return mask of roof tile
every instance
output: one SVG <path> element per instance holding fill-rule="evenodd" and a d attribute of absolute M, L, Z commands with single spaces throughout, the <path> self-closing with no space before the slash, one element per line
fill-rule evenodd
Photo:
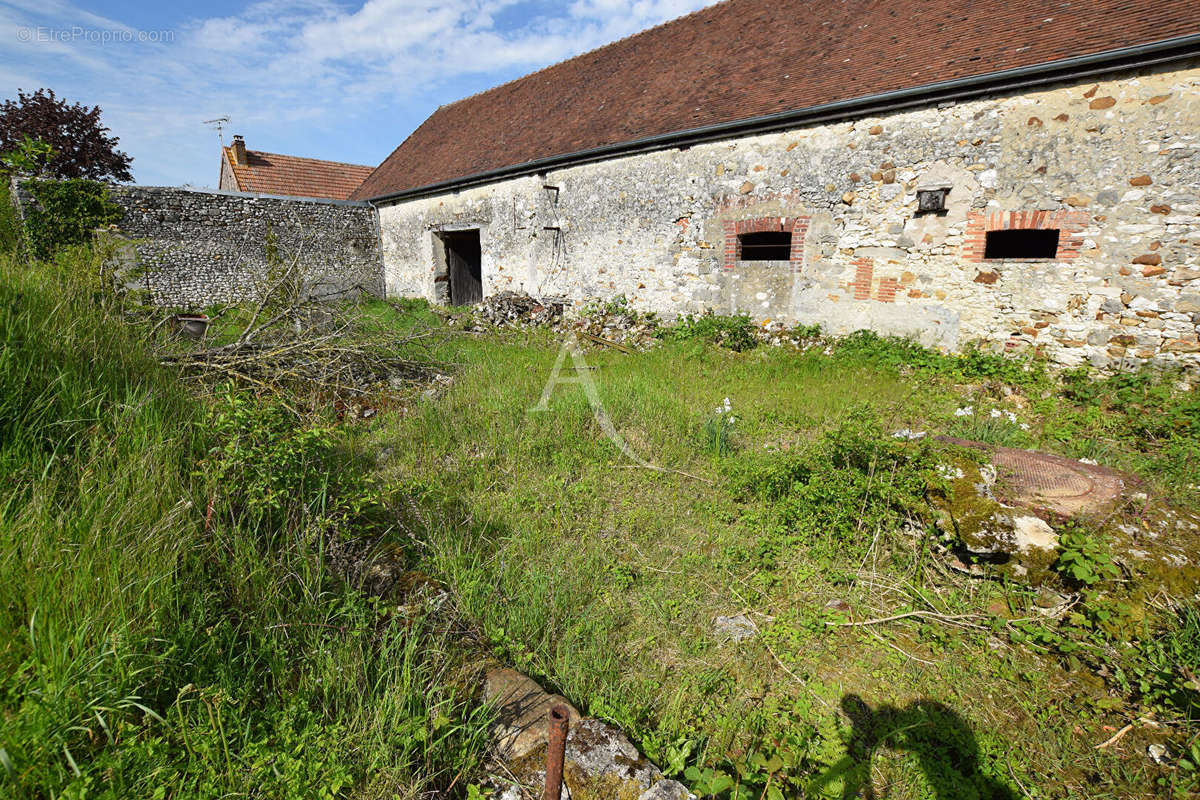
<path fill-rule="evenodd" d="M 254 193 L 346 200 L 372 171 L 373 167 L 247 150 L 247 165 L 234 164 L 232 148 L 227 146 L 225 152 L 234 172 L 240 190 Z"/>
<path fill-rule="evenodd" d="M 522 163 L 646 137 L 895 90 L 1037 64 L 1200 32 L 1196 0 L 921 0 L 728 0 L 436 110 L 353 194 L 355 198 L 374 198 Z"/>

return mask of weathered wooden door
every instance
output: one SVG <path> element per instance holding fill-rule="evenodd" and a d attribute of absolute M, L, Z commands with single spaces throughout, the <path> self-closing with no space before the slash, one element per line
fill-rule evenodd
<path fill-rule="evenodd" d="M 481 248 L 479 230 L 473 230 L 443 234 L 450 282 L 451 305 L 470 305 L 480 302 L 483 298 L 481 267 Z"/>

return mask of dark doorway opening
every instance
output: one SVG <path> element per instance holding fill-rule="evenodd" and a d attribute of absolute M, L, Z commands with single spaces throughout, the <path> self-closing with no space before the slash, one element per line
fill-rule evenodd
<path fill-rule="evenodd" d="M 1059 229 L 1011 229 L 987 231 L 986 235 L 984 259 L 1051 259 L 1056 258 L 1060 233 Z"/>
<path fill-rule="evenodd" d="M 789 261 L 791 257 L 791 241 L 792 235 L 790 231 L 769 232 L 763 232 L 742 234 L 739 238 L 740 260 L 745 261 Z"/>
<path fill-rule="evenodd" d="M 444 245 L 450 285 L 450 303 L 455 306 L 470 305 L 480 302 L 483 298 L 481 263 L 481 247 L 480 232 L 476 230 L 442 232 L 441 237 Z"/>

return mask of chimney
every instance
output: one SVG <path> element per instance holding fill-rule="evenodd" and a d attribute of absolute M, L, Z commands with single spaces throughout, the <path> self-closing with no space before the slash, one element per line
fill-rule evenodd
<path fill-rule="evenodd" d="M 237 165 L 247 165 L 247 153 L 244 140 L 241 135 L 234 135 L 232 140 L 231 147 L 233 163 Z"/>

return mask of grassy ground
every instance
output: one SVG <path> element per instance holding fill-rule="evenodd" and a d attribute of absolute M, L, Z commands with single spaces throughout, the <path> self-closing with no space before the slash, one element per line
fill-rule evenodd
<path fill-rule="evenodd" d="M 301 403 L 226 391 L 193 394 L 155 363 L 118 304 L 97 281 L 93 256 L 77 250 L 48 265 L 0 258 L 0 778 L 0 795 L 18 797 L 417 797 L 436 792 L 462 794 L 478 776 L 487 716 L 469 701 L 462 661 L 475 656 L 444 619 L 366 597 L 330 566 L 329 543 L 383 537 L 405 563 L 447 583 L 455 607 L 502 658 L 626 729 L 653 759 L 700 790 L 727 797 L 1168 797 L 1194 792 L 1200 627 L 1192 583 L 1174 594 L 1133 595 L 1110 568 L 1119 558 L 1083 529 L 1069 540 L 1087 581 L 1063 581 L 1080 602 L 1068 618 L 1044 620 L 1036 591 L 947 571 L 927 531 L 926 487 L 937 485 L 946 453 L 924 441 L 892 438 L 903 427 L 1089 457 L 1142 474 L 1151 488 L 1195 509 L 1200 435 L 1200 400 L 1172 377 L 1047 375 L 1035 364 L 974 354 L 954 359 L 866 335 L 798 351 L 764 346 L 736 353 L 709 340 L 748 345 L 735 321 L 703 321 L 680 327 L 659 350 L 629 355 L 601 349 L 586 357 L 614 430 L 653 470 L 631 463 L 604 434 L 579 386 L 558 386 L 545 411 L 534 411 L 559 350 L 550 331 L 452 332 L 421 303 L 367 305 L 375 332 L 435 329 L 421 353 L 455 378 L 379 404 L 380 413 L 352 424 L 314 406 L 302 422 L 292 414 Z M 743 616 L 756 634 L 738 643 L 714 628 L 715 617 Z M 922 614 L 870 625 L 843 624 L 913 612 Z M 1149 744 L 1167 746 L 1160 766 L 1145 756 Z M 1096 749 L 1128 721 L 1135 726 L 1113 745 Z"/>
<path fill-rule="evenodd" d="M 1156 605 L 1123 612 L 1122 623 L 1099 633 L 1096 612 L 1114 604 L 1104 584 L 1092 586 L 1075 626 L 1040 621 L 1037 592 L 1004 582 L 971 580 L 945 569 L 909 523 L 921 517 L 922 493 L 940 458 L 925 442 L 903 443 L 888 434 L 904 427 L 1091 458 L 1140 473 L 1158 490 L 1194 506 L 1200 416 L 1195 390 L 1179 392 L 1175 378 L 1126 377 L 1098 385 L 1080 373 L 1051 378 L 1034 364 L 975 354 L 950 360 L 909 345 L 863 336 L 827 349 L 758 348 L 739 353 L 686 337 L 646 353 L 588 352 L 589 370 L 616 431 L 641 458 L 668 471 L 638 468 L 603 434 L 580 386 L 559 386 L 545 411 L 535 411 L 559 349 L 549 331 L 509 331 L 448 341 L 438 352 L 457 380 L 437 396 L 385 415 L 359 439 L 364 450 L 384 449 L 389 484 L 420 501 L 419 523 L 431 533 L 423 567 L 445 579 L 500 654 L 584 707 L 625 727 L 656 762 L 714 790 L 741 771 L 743 789 L 839 797 L 1168 796 L 1196 789 L 1187 768 L 1155 766 L 1146 756 L 1146 744 L 1166 740 L 1175 755 L 1194 745 L 1195 694 L 1139 689 L 1129 675 L 1166 674 L 1198 655 L 1195 619 Z M 921 617 L 865 627 L 839 624 L 912 611 L 972 616 L 964 626 Z M 714 618 L 742 614 L 759 634 L 738 644 L 714 630 Z M 427 312 L 411 305 L 399 311 L 377 310 L 380 324 L 409 325 Z M 1095 749 L 1125 723 L 1150 714 L 1160 728 L 1137 727 L 1111 747 Z M 1172 657 L 1147 655 L 1141 642 L 1158 638 L 1176 643 Z M 1136 647 L 1114 649 L 1124 636 Z"/>
<path fill-rule="evenodd" d="M 51 265 L 0 258 L 0 541 L 0 795 L 14 798 L 417 797 L 470 773 L 481 751 L 486 715 L 472 708 L 454 676 L 453 641 L 419 615 L 402 617 L 346 586 L 330 568 L 325 549 L 331 529 L 350 535 L 371 530 L 380 505 L 361 470 L 339 449 L 337 432 L 317 424 L 300 425 L 276 403 L 233 392 L 204 399 L 184 392 L 175 376 L 157 367 L 96 277 L 98 265 L 89 253 L 75 250 Z"/>

